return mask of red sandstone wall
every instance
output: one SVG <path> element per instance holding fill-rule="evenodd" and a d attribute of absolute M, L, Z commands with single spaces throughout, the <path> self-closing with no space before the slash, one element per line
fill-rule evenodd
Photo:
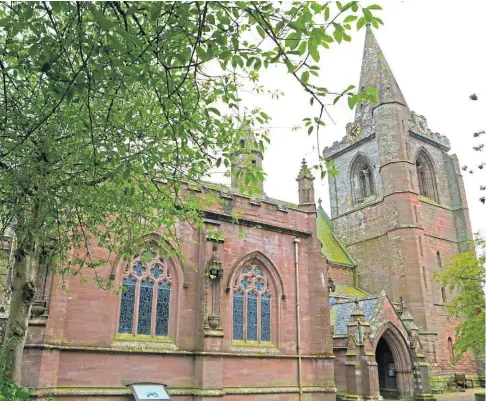
<path fill-rule="evenodd" d="M 334 282 L 336 284 L 341 284 L 345 285 L 354 286 L 355 282 L 355 273 L 354 269 L 349 268 L 345 268 L 333 265 L 329 265 L 329 271 L 328 269 L 329 276 Z"/>
<path fill-rule="evenodd" d="M 66 284 L 69 292 L 61 291 L 59 278 L 54 286 L 45 338 L 27 347 L 25 355 L 24 375 L 25 385 L 47 387 L 63 386 L 72 387 L 119 387 L 135 381 L 161 381 L 173 388 L 271 387 L 275 388 L 297 386 L 295 279 L 294 238 L 300 236 L 300 245 L 301 338 L 303 355 L 320 355 L 321 359 L 316 360 L 312 358 L 303 360 L 302 379 L 305 386 L 321 385 L 333 388 L 333 358 L 322 359 L 323 355 L 332 355 L 329 316 L 327 294 L 327 268 L 315 235 L 315 213 L 306 213 L 295 210 L 281 211 L 273 204 L 252 205 L 247 198 L 235 197 L 232 204 L 226 207 L 228 215 L 230 210 L 243 212 L 243 218 L 255 221 L 252 226 L 209 220 L 204 230 L 215 229 L 224 232 L 224 243 L 218 246 L 218 255 L 223 264 L 224 271 L 220 291 L 223 338 L 205 337 L 203 328 L 206 300 L 204 268 L 211 255 L 211 243 L 206 241 L 204 232 L 197 232 L 187 225 L 179 226 L 179 235 L 184 239 L 182 269 L 183 274 L 173 272 L 174 285 L 171 303 L 177 302 L 177 307 L 171 310 L 170 334 L 179 351 L 165 350 L 156 344 L 153 354 L 136 350 L 145 343 L 116 340 L 119 302 L 120 296 L 113 292 L 98 289 L 94 283 L 94 271 L 83 271 L 83 277 L 88 279 L 88 284 L 82 284 L 79 277 L 67 279 Z M 275 275 L 270 279 L 273 305 L 272 335 L 275 357 L 265 357 L 266 349 L 259 350 L 237 347 L 232 344 L 232 295 L 226 292 L 226 282 L 237 263 L 246 255 L 256 251 L 260 252 L 271 261 L 282 280 L 283 289 Z M 109 281 L 116 255 L 109 255 L 107 250 L 92 246 L 92 257 L 109 259 L 112 263 L 98 271 L 99 276 Z M 298 394 L 256 395 L 257 399 L 297 400 Z M 261 227 L 262 224 L 276 225 L 287 229 L 300 230 L 301 234 L 287 233 Z M 121 269 L 127 262 L 119 262 L 116 271 L 115 285 L 119 287 Z M 334 399 L 332 391 L 328 394 L 315 393 L 323 399 Z M 228 395 L 224 399 L 239 400 L 244 396 Z M 88 400 L 102 399 L 93 396 L 69 399 Z M 239 237 L 241 230 L 246 233 L 244 239 Z M 42 349 L 46 344 L 55 350 Z M 213 211 L 221 213 L 222 209 L 214 207 Z"/>

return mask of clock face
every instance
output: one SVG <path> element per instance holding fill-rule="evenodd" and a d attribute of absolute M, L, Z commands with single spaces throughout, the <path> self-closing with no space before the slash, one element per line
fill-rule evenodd
<path fill-rule="evenodd" d="M 358 138 L 360 136 L 361 132 L 361 127 L 359 123 L 357 122 L 353 123 L 351 123 L 347 124 L 346 128 L 347 136 L 349 140 L 354 140 Z"/>
<path fill-rule="evenodd" d="M 425 134 L 427 133 L 427 123 L 424 117 L 420 116 L 415 116 L 415 121 L 417 128 L 420 133 Z"/>

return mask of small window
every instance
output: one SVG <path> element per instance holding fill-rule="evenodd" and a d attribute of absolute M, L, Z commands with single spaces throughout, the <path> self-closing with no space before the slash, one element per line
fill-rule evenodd
<path fill-rule="evenodd" d="M 440 269 L 442 268 L 442 264 L 440 252 L 438 250 L 436 254 L 437 263 L 437 267 Z"/>
<path fill-rule="evenodd" d="M 266 278 L 262 270 L 257 266 L 248 266 L 243 268 L 237 281 L 233 294 L 233 340 L 263 342 L 271 342 L 271 297 Z"/>
<path fill-rule="evenodd" d="M 447 303 L 447 296 L 446 289 L 443 287 L 441 287 L 441 291 L 442 303 Z"/>
<path fill-rule="evenodd" d="M 118 329 L 118 333 L 123 334 L 162 336 L 168 336 L 171 292 L 171 282 L 166 261 L 150 250 L 149 262 L 143 262 L 137 255 L 132 262 L 128 264 L 123 276 Z"/>
<path fill-rule="evenodd" d="M 454 363 L 454 358 L 453 343 L 451 338 L 449 336 L 448 341 L 448 349 L 450 364 L 453 365 Z"/>

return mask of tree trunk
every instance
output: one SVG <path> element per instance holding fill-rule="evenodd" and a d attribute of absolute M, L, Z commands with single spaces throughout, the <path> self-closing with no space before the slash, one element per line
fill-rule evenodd
<path fill-rule="evenodd" d="M 21 371 L 23 351 L 26 340 L 29 320 L 37 286 L 35 286 L 39 263 L 37 248 L 34 241 L 24 247 L 21 243 L 16 251 L 14 269 L 12 277 L 12 287 L 10 307 L 10 311 L 6 328 L 3 351 L 5 360 L 4 379 L 10 379 L 20 386 L 21 376 Z"/>

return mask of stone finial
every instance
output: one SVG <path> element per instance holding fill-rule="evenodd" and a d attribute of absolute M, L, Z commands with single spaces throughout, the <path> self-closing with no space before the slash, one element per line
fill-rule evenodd
<path fill-rule="evenodd" d="M 314 189 L 313 180 L 315 179 L 306 163 L 305 159 L 303 159 L 301 168 L 298 177 L 295 179 L 298 183 L 299 201 L 299 205 L 315 204 Z"/>
<path fill-rule="evenodd" d="M 359 306 L 359 302 L 357 298 L 354 302 L 355 305 L 350 315 L 351 316 L 364 316 L 364 312 L 362 310 Z"/>

